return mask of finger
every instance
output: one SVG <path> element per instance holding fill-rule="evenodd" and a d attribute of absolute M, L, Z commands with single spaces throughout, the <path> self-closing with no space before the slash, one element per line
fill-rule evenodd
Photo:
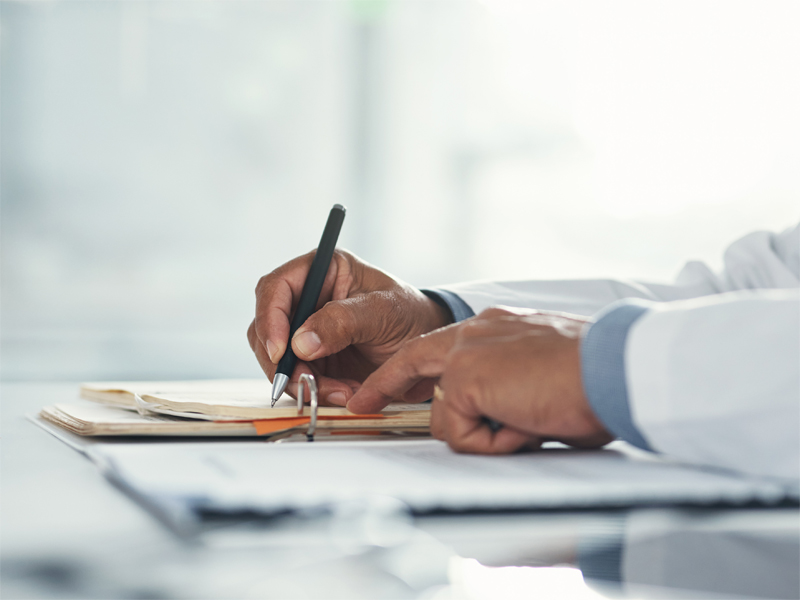
<path fill-rule="evenodd" d="M 302 292 L 309 269 L 315 253 L 313 251 L 287 263 L 259 280 L 256 290 L 256 323 L 255 330 L 257 337 L 264 346 L 271 361 L 276 364 L 283 355 L 289 339 L 291 315 Z M 330 299 L 339 273 L 341 261 L 345 260 L 341 254 L 335 254 L 325 280 L 320 297 L 320 305 Z"/>
<path fill-rule="evenodd" d="M 432 398 L 434 386 L 437 380 L 433 378 L 428 378 L 420 381 L 411 387 L 408 391 L 403 394 L 402 399 L 404 402 L 411 403 L 418 403 L 426 401 Z"/>
<path fill-rule="evenodd" d="M 345 406 L 354 393 L 353 389 L 355 382 L 348 380 L 340 380 L 325 376 L 312 364 L 302 362 L 298 362 L 287 386 L 286 391 L 292 397 L 297 398 L 300 376 L 305 373 L 313 375 L 317 383 L 318 397 L 321 404 L 337 406 Z M 306 400 L 311 401 L 307 395 Z"/>
<path fill-rule="evenodd" d="M 376 292 L 329 302 L 308 318 L 295 334 L 292 341 L 292 347 L 298 357 L 304 360 L 313 360 L 334 354 L 351 345 L 365 343 L 379 344 L 389 342 L 386 324 L 398 309 L 396 304 L 388 294 Z"/>
<path fill-rule="evenodd" d="M 353 387 L 355 382 L 348 380 L 344 380 L 336 379 L 322 375 L 318 375 L 317 379 L 320 399 L 325 403 L 331 405 L 345 407 L 347 403 L 354 394 Z"/>
<path fill-rule="evenodd" d="M 255 331 L 257 338 L 264 348 L 272 362 L 277 364 L 284 352 L 288 341 L 290 329 L 290 318 L 293 307 L 300 293 L 311 262 L 307 255 L 293 260 L 260 279 L 256 288 Z"/>
<path fill-rule="evenodd" d="M 444 415 L 445 409 L 442 402 L 440 400 L 434 399 L 431 408 L 431 413 L 430 430 L 432 437 L 446 442 L 446 436 L 444 420 Z"/>
<path fill-rule="evenodd" d="M 443 438 L 456 452 L 488 454 L 505 454 L 517 451 L 524 447 L 539 446 L 541 442 L 538 437 L 515 428 L 513 422 L 503 422 L 503 412 L 488 415 L 484 411 L 488 399 L 487 378 L 481 375 L 476 361 L 484 356 L 484 351 L 475 352 L 475 348 L 469 349 L 460 344 L 451 353 L 447 371 L 441 378 L 439 384 L 441 390 L 435 397 L 434 403 L 438 405 L 442 413 L 440 426 Z M 502 426 L 498 430 L 497 423 Z"/>
<path fill-rule="evenodd" d="M 255 321 L 253 321 L 248 329 L 247 335 L 250 346 L 254 353 L 263 371 L 268 377 L 270 381 L 273 381 L 275 371 L 277 367 L 269 358 L 263 345 L 257 338 L 255 331 Z"/>
<path fill-rule="evenodd" d="M 318 371 L 314 370 L 308 363 L 298 361 L 290 378 L 286 385 L 285 392 L 293 398 L 297 398 L 300 377 L 304 374 L 313 375 L 316 381 L 317 381 L 318 395 L 321 398 L 319 394 L 319 390 Z"/>
<path fill-rule="evenodd" d="M 536 437 L 524 432 L 519 431 L 506 424 L 500 429 L 495 432 L 481 415 L 463 411 L 457 401 L 450 401 L 446 399 L 437 403 L 442 414 L 440 426 L 445 440 L 454 451 L 462 453 L 493 454 L 506 454 L 515 452 L 525 447 L 539 446 L 540 442 Z"/>
<path fill-rule="evenodd" d="M 438 377 L 444 369 L 448 352 L 452 348 L 459 325 L 455 324 L 416 338 L 404 344 L 398 352 L 369 376 L 347 405 L 349 410 L 358 413 L 366 413 L 379 411 L 391 402 L 413 388 L 421 380 Z"/>
<path fill-rule="evenodd" d="M 256 315 L 254 320 L 257 339 L 263 347 L 271 362 L 277 364 L 284 353 L 289 338 L 290 328 L 290 317 L 293 301 L 293 294 L 290 286 L 286 281 L 281 280 L 271 283 L 264 293 L 263 299 L 257 300 Z"/>

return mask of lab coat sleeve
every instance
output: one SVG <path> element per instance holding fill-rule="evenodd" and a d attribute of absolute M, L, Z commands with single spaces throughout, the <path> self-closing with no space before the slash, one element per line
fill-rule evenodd
<path fill-rule="evenodd" d="M 761 290 L 736 292 L 681 302 L 655 304 L 631 324 L 624 343 L 624 372 L 631 421 L 651 449 L 690 462 L 734 469 L 755 474 L 798 479 L 800 475 L 800 290 Z M 595 397 L 593 406 L 614 400 Z M 584 339 L 584 345 L 593 337 L 591 326 Z M 587 393 L 593 384 L 585 382 Z M 612 317 L 616 309 L 604 317 Z"/>
<path fill-rule="evenodd" d="M 581 351 L 583 385 L 593 410 L 610 432 L 642 448 L 657 451 L 688 462 L 735 469 L 755 474 L 797 479 L 800 475 L 800 290 L 764 290 L 734 292 L 693 300 L 663 304 L 623 301 L 605 310 L 583 335 Z"/>
<path fill-rule="evenodd" d="M 756 232 L 739 239 L 725 251 L 725 269 L 717 275 L 702 263 L 688 262 L 674 284 L 665 285 L 609 280 L 469 283 L 441 288 L 476 313 L 494 304 L 592 315 L 603 309 L 584 335 L 581 352 L 584 389 L 596 414 L 612 433 L 638 446 L 691 462 L 798 480 L 800 469 L 800 292 L 800 225 L 779 234 Z"/>
<path fill-rule="evenodd" d="M 566 312 L 588 316 L 621 299 L 634 298 L 658 302 L 666 302 L 689 299 L 737 290 L 775 288 L 794 288 L 800 286 L 800 224 L 779 234 L 768 232 L 753 232 L 736 241 L 726 249 L 722 273 L 715 273 L 704 263 L 695 261 L 687 263 L 673 283 L 665 284 L 613 279 L 532 281 L 481 281 L 441 286 L 434 291 L 443 291 L 456 296 L 476 314 L 490 306 L 499 305 Z"/>

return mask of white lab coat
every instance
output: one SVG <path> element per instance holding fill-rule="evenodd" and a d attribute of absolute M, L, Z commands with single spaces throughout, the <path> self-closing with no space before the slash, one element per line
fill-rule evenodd
<path fill-rule="evenodd" d="M 456 294 L 477 313 L 495 304 L 591 315 L 617 300 L 634 297 L 659 302 L 631 326 L 625 349 L 625 373 L 631 413 L 635 425 L 654 450 L 691 462 L 792 479 L 800 479 L 800 225 L 779 234 L 756 232 L 739 239 L 726 250 L 723 273 L 716 274 L 703 263 L 689 262 L 672 285 L 609 280 L 476 282 L 441 287 Z"/>

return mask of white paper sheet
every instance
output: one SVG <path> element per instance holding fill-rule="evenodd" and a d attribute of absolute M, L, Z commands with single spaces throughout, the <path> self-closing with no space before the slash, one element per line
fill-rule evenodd
<path fill-rule="evenodd" d="M 727 472 L 696 469 L 657 458 L 618 442 L 613 450 L 587 451 L 558 449 L 508 456 L 457 455 L 437 440 L 341 443 L 335 446 L 320 444 L 249 444 L 245 447 L 229 443 L 98 447 L 92 450 L 95 458 L 113 478 L 142 495 L 156 499 L 190 502 L 194 507 L 227 511 L 253 510 L 267 513 L 324 506 L 332 503 L 378 495 L 392 496 L 405 502 L 415 511 L 568 508 L 684 503 L 697 504 L 763 502 L 769 504 L 798 496 L 796 487 L 780 481 L 742 476 Z"/>

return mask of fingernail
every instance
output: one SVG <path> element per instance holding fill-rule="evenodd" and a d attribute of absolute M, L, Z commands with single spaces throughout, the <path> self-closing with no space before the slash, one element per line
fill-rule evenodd
<path fill-rule="evenodd" d="M 276 363 L 275 357 L 278 350 L 278 346 L 269 339 L 266 344 L 266 348 L 270 359 L 273 363 Z"/>
<path fill-rule="evenodd" d="M 347 401 L 345 393 L 341 392 L 335 392 L 330 394 L 327 398 L 329 403 L 334 404 L 341 406 L 345 406 Z"/>
<path fill-rule="evenodd" d="M 308 331 L 294 337 L 294 342 L 297 348 L 305 357 L 310 358 L 317 352 L 321 345 L 321 341 L 318 335 L 312 331 Z"/>

